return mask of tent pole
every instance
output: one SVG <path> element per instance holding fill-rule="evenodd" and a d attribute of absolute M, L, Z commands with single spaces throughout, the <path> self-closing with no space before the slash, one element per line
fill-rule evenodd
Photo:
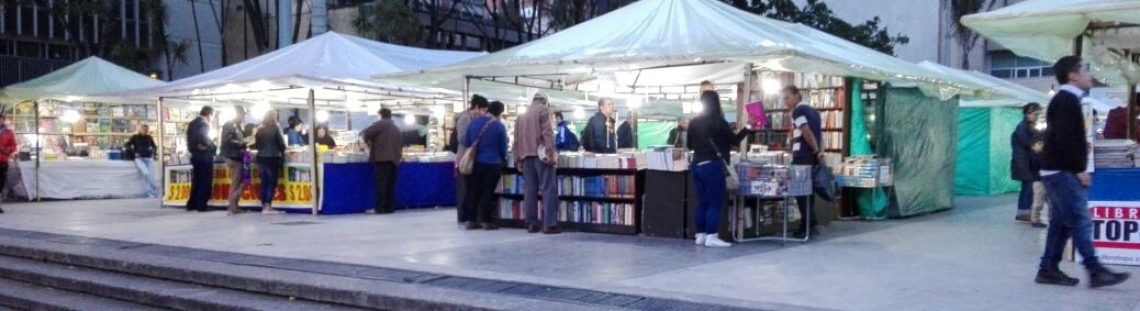
<path fill-rule="evenodd" d="M 1081 57 L 1083 52 L 1083 46 L 1084 34 L 1082 33 L 1077 36 L 1074 40 L 1073 53 L 1074 56 Z"/>
<path fill-rule="evenodd" d="M 41 119 L 39 105 L 39 100 L 33 101 L 35 114 L 34 115 L 35 122 L 33 125 L 35 129 L 34 133 L 35 133 L 36 158 L 35 167 L 36 201 L 41 201 L 40 177 L 41 163 L 43 156 L 41 141 L 42 140 L 41 133 Z"/>
<path fill-rule="evenodd" d="M 748 119 L 747 113 L 744 107 L 751 101 L 752 87 L 754 83 L 752 79 L 753 71 L 753 66 L 750 62 L 745 68 L 745 77 L 743 85 L 739 90 L 737 104 L 737 124 L 741 129 L 745 128 L 745 124 Z M 739 150 L 742 154 L 748 150 L 751 139 L 751 134 L 739 147 Z"/>
<path fill-rule="evenodd" d="M 163 106 L 163 98 L 159 97 L 156 104 L 157 114 L 157 119 L 156 130 L 158 137 L 157 149 L 158 161 L 162 178 L 159 184 L 165 196 L 166 185 L 165 156 L 165 152 L 164 148 L 165 142 L 164 119 Z M 160 198 L 160 208 L 162 207 L 163 203 Z"/>
<path fill-rule="evenodd" d="M 1126 103 L 1128 108 L 1127 134 L 1128 139 L 1134 140 L 1140 137 L 1136 137 L 1135 132 L 1137 128 L 1136 124 L 1136 120 L 1138 112 L 1138 104 L 1137 88 L 1137 84 L 1134 83 L 1129 85 L 1127 89 L 1128 93 L 1128 102 Z"/>
<path fill-rule="evenodd" d="M 311 211 L 313 215 L 318 215 L 320 206 L 321 198 L 318 196 L 319 192 L 319 185 L 321 180 L 320 165 L 318 158 L 318 152 L 317 145 L 315 142 L 315 133 L 308 133 L 311 135 L 309 147 L 312 156 L 311 163 L 311 185 L 310 189 L 313 206 Z M 313 89 L 309 89 L 307 101 L 309 112 L 309 119 L 314 125 L 316 121 L 315 98 L 315 92 Z"/>

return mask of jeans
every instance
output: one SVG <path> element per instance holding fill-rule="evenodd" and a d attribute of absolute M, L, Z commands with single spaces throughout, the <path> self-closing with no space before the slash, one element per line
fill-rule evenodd
<path fill-rule="evenodd" d="M 187 205 L 187 210 L 207 211 L 212 191 L 214 162 L 212 156 L 208 155 L 191 155 L 192 173 L 190 196 Z"/>
<path fill-rule="evenodd" d="M 376 203 L 375 210 L 377 213 L 386 212 L 395 212 L 395 194 L 397 174 L 397 163 L 393 162 L 376 162 L 374 170 L 374 175 L 376 187 Z"/>
<path fill-rule="evenodd" d="M 801 216 L 801 222 L 797 230 L 799 232 L 806 232 L 811 228 L 818 226 L 818 220 L 814 211 L 814 195 L 811 196 L 805 196 L 795 197 L 797 208 Z M 802 158 L 794 158 L 792 164 L 795 165 L 812 165 L 812 177 L 819 167 L 818 161 L 815 157 Z"/>
<path fill-rule="evenodd" d="M 1072 173 L 1064 172 L 1042 177 L 1050 202 L 1050 223 L 1048 229 L 1044 253 L 1041 259 L 1040 268 L 1044 270 L 1057 270 L 1065 248 L 1065 242 L 1072 238 L 1073 244 L 1084 260 L 1083 263 L 1089 271 L 1101 268 L 1092 241 L 1092 224 L 1089 214 L 1087 196 L 1087 189 L 1081 186 L 1076 175 Z"/>
<path fill-rule="evenodd" d="M 1019 214 L 1024 213 L 1030 210 L 1033 203 L 1034 195 L 1033 185 L 1034 181 L 1022 181 L 1020 190 L 1019 194 L 1018 203 L 1017 207 Z"/>
<path fill-rule="evenodd" d="M 495 194 L 494 194 L 502 174 L 500 165 L 496 164 L 492 164 L 476 163 L 472 172 L 472 174 L 465 176 L 466 184 L 470 186 L 467 190 L 463 208 L 464 214 L 468 216 L 471 222 L 492 223 L 495 208 L 494 205 Z"/>
<path fill-rule="evenodd" d="M 694 218 L 695 218 L 696 233 L 717 234 L 721 210 L 725 204 L 725 200 L 727 192 L 726 185 L 726 176 L 724 165 L 715 160 L 698 164 L 694 164 L 690 168 L 695 183 L 696 195 L 698 201 Z"/>
<path fill-rule="evenodd" d="M 144 195 L 148 198 L 154 198 L 158 196 L 158 185 L 154 177 L 154 172 L 153 168 L 154 164 L 154 158 L 136 158 L 134 161 L 140 173 L 143 177 L 145 186 L 144 187 Z"/>
<path fill-rule="evenodd" d="M 547 164 L 536 157 L 526 157 L 521 163 L 521 168 L 524 180 L 524 206 L 528 225 L 538 225 L 538 209 L 537 198 L 540 188 L 543 202 L 543 211 L 542 226 L 547 227 L 556 227 L 558 223 L 558 217 L 559 205 L 555 167 Z"/>
<path fill-rule="evenodd" d="M 283 166 L 283 158 L 279 157 L 257 157 L 256 160 L 258 166 L 258 170 L 260 182 L 260 186 L 258 196 L 263 207 L 272 207 L 272 202 L 276 194 L 276 190 L 278 185 L 280 173 Z"/>

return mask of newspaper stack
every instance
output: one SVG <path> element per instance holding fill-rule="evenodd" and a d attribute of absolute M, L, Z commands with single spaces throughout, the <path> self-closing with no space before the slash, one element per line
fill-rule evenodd
<path fill-rule="evenodd" d="M 1133 150 L 1136 148 L 1136 142 L 1129 140 L 1099 140 L 1094 143 L 1094 164 L 1096 168 L 1130 168 L 1135 166 Z"/>

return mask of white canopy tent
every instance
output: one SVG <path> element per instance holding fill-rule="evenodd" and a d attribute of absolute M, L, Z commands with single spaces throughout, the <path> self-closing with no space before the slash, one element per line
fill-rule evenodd
<path fill-rule="evenodd" d="M 486 53 L 431 50 L 394 45 L 330 32 L 261 56 L 213 71 L 175 81 L 162 86 L 124 92 L 109 93 L 105 95 L 135 98 L 158 99 L 221 100 L 255 102 L 268 102 L 280 105 L 303 107 L 307 105 L 310 90 L 315 92 L 313 100 L 322 105 L 340 104 L 339 108 L 345 108 L 346 102 L 355 102 L 349 109 L 363 108 L 359 103 L 371 102 L 402 103 L 415 99 L 419 102 L 437 100 L 450 102 L 458 98 L 459 93 L 442 89 L 409 87 L 367 79 L 370 75 L 381 73 L 395 73 L 420 70 L 460 62 Z"/>
<path fill-rule="evenodd" d="M 1048 103 L 1049 95 L 1015 83 L 974 71 L 968 71 L 949 67 L 927 61 L 923 61 L 918 65 L 931 70 L 939 72 L 948 77 L 978 86 L 975 92 L 963 95 L 960 100 L 960 107 L 1019 107 L 1030 102 L 1036 102 L 1044 105 Z"/>
<path fill-rule="evenodd" d="M 486 53 L 430 50 L 395 45 L 329 32 L 261 56 L 213 71 L 190 77 L 161 86 L 133 91 L 103 94 L 109 96 L 158 100 L 160 110 L 165 103 L 184 104 L 222 101 L 253 106 L 253 117 L 258 117 L 258 111 L 273 106 L 308 109 L 308 120 L 316 120 L 317 106 L 333 110 L 356 111 L 376 111 L 380 105 L 397 108 L 406 106 L 412 108 L 427 104 L 432 105 L 455 104 L 461 100 L 459 92 L 435 88 L 412 87 L 368 79 L 372 74 L 414 71 L 456 63 Z M 309 146 L 316 168 L 317 150 L 313 144 Z M 317 187 L 312 187 L 313 197 L 317 199 Z M 161 155 L 163 143 L 159 141 Z M 318 213 L 315 206 L 312 213 Z"/>
<path fill-rule="evenodd" d="M 993 11 L 969 15 L 962 18 L 961 22 L 989 39 L 1000 44 L 1021 56 L 1052 62 L 1066 55 L 1081 54 L 1092 61 L 1094 72 L 1098 78 L 1110 84 L 1117 85 L 1135 84 L 1140 81 L 1140 68 L 1137 64 L 1135 51 L 1140 50 L 1140 17 L 1140 1 L 1134 0 L 1029 0 Z"/>
<path fill-rule="evenodd" d="M 26 101 L 53 100 L 65 101 L 88 100 L 94 99 L 91 95 L 96 94 L 114 92 L 122 92 L 144 88 L 162 86 L 165 82 L 154 79 L 114 64 L 97 57 L 92 56 L 76 63 L 34 79 L 10 85 L 0 89 L 0 102 L 11 104 Z M 120 101 L 111 99 L 103 98 L 103 100 Z"/>
<path fill-rule="evenodd" d="M 1110 85 L 1127 86 L 1129 116 L 1136 116 L 1136 84 L 1140 82 L 1140 38 L 1140 0 L 1029 0 L 994 11 L 969 15 L 962 18 L 961 22 L 968 27 L 1022 56 L 1053 62 L 1066 55 L 1079 55 L 1090 62 L 1093 74 L 1097 79 Z M 1128 134 L 1133 135 L 1132 123 L 1128 122 Z M 1111 105 L 1102 104 L 1093 105 L 1107 108 Z"/>
<path fill-rule="evenodd" d="M 688 91 L 695 91 L 699 82 L 706 79 L 724 83 L 744 82 L 753 70 L 791 71 L 866 78 L 875 80 L 913 83 L 953 92 L 967 87 L 941 77 L 913 64 L 846 41 L 808 27 L 765 18 L 735 8 L 715 0 L 643 0 L 536 41 L 443 68 L 424 70 L 415 74 L 378 75 L 373 77 L 454 89 L 479 89 L 478 80 L 506 83 L 527 87 L 584 92 L 594 95 L 619 95 L 678 100 Z"/>

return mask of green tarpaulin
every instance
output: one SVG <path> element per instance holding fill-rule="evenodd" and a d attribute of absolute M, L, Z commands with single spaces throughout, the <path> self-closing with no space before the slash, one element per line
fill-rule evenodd
<path fill-rule="evenodd" d="M 961 108 L 959 116 L 958 150 L 957 167 L 955 178 L 955 195 L 995 195 L 1019 191 L 1019 183 L 1010 179 L 1010 161 L 1011 155 L 1010 136 L 1021 119 L 1021 110 L 1016 108 Z"/>
<path fill-rule="evenodd" d="M 917 88 L 890 88 L 883 103 L 881 128 L 882 138 L 882 152 L 894 161 L 894 195 L 897 201 L 888 211 L 888 217 L 907 217 L 953 208 L 954 175 L 957 150 L 958 124 L 956 116 L 959 109 L 957 100 L 942 101 L 924 96 Z"/>

